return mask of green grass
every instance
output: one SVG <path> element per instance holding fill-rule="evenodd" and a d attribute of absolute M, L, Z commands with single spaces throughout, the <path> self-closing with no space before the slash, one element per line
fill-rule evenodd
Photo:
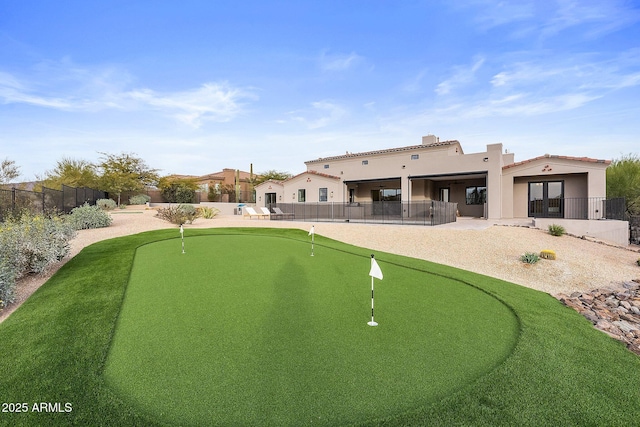
<path fill-rule="evenodd" d="M 247 424 L 278 424 L 279 419 L 270 418 L 271 410 L 286 423 L 311 424 L 314 404 L 321 409 L 331 405 L 357 405 L 369 397 L 357 387 L 350 388 L 350 381 L 374 387 L 387 406 L 364 402 L 359 413 L 345 412 L 326 419 L 328 424 L 384 425 L 626 425 L 640 417 L 640 358 L 594 328 L 582 317 L 546 294 L 487 277 L 423 261 L 376 252 L 386 279 L 376 283 L 376 319 L 381 326 L 368 328 L 368 285 L 368 250 L 342 244 L 316 235 L 316 257 L 309 257 L 307 233 L 295 230 L 217 229 L 190 231 L 192 237 L 186 238 L 187 254 L 171 258 L 174 269 L 207 279 L 190 285 L 171 278 L 169 264 L 164 275 L 150 278 L 154 269 L 141 262 L 147 250 L 153 253 L 175 247 L 177 230 L 156 231 L 102 242 L 83 249 L 0 326 L 0 403 L 28 403 L 29 413 L 0 413 L 1 425 L 157 425 L 194 424 L 225 423 L 234 408 Z M 193 256 L 197 246 L 210 247 L 216 239 L 235 241 L 242 249 L 242 259 L 230 261 L 217 251 Z M 321 293 L 313 264 L 333 259 L 338 260 L 336 271 L 325 271 L 339 283 Z M 72 412 L 40 413 L 30 411 L 36 402 L 72 403 Z M 215 384 L 197 379 L 210 377 L 230 391 L 235 378 L 250 382 L 251 388 L 236 387 L 230 398 L 214 391 Z M 483 309 L 496 310 L 506 332 L 477 330 L 494 327 L 484 316 Z M 145 363 L 164 367 L 163 375 L 149 368 L 149 385 L 141 381 Z M 258 257 L 263 271 L 234 269 L 234 264 L 249 264 Z M 138 316 L 141 352 L 132 344 Z M 269 252 L 241 242 L 268 241 Z M 370 371 L 384 382 L 379 385 L 358 371 Z M 463 308 L 477 304 L 478 310 L 470 313 L 454 304 L 461 299 Z M 167 327 L 184 334 L 158 337 Z M 288 405 L 303 416 L 284 413 L 281 408 Z M 309 397 L 316 379 L 321 395 Z M 512 329 L 515 315 L 519 330 L 515 343 Z M 371 344 L 371 354 L 358 351 L 364 343 Z M 250 295 L 254 305 L 241 306 Z M 143 360 L 146 354 L 165 360 Z M 359 260 L 366 265 L 361 269 L 351 263 Z M 223 405 L 211 404 L 211 399 L 222 399 Z M 163 380 L 175 393 L 162 389 Z M 352 335 L 331 334 L 330 329 Z M 207 295 L 199 302 L 193 295 Z M 458 342 L 481 346 L 474 349 Z M 128 354 L 132 367 L 123 362 Z M 180 408 L 187 398 L 191 406 Z M 284 256 L 284 265 L 274 261 Z"/>
<path fill-rule="evenodd" d="M 330 424 L 351 422 L 403 412 L 452 393 L 496 367 L 510 354 L 518 335 L 518 321 L 511 311 L 495 298 L 459 282 L 396 265 L 384 265 L 386 279 L 378 284 L 378 328 L 370 328 L 370 297 L 369 258 L 321 246 L 314 257 L 309 256 L 309 243 L 272 236 L 229 235 L 188 238 L 188 252 L 183 256 L 175 239 L 142 246 L 138 251 L 105 374 L 109 383 L 150 414 L 163 412 L 163 419 L 174 423 L 266 425 Z M 193 399 L 194 392 L 202 398 Z"/>

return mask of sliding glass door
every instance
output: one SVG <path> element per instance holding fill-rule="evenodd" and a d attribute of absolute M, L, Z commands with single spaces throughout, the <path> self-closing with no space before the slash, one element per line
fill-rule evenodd
<path fill-rule="evenodd" d="M 560 218 L 564 217 L 564 190 L 563 181 L 542 181 L 540 182 L 529 182 L 529 199 L 528 216 L 542 218 Z"/>

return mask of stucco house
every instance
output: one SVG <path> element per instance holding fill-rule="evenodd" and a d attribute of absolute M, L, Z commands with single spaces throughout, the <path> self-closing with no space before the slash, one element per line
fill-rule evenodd
<path fill-rule="evenodd" d="M 267 181 L 256 187 L 256 203 L 263 206 L 279 203 L 339 203 L 343 204 L 370 203 L 382 201 L 400 202 L 397 206 L 431 200 L 456 203 L 459 216 L 483 218 L 491 220 L 522 218 L 531 218 L 543 223 L 547 218 L 556 222 L 582 220 L 598 220 L 612 218 L 613 207 L 606 202 L 606 169 L 611 161 L 581 157 L 546 155 L 515 163 L 513 153 L 504 153 L 502 144 L 489 144 L 484 152 L 465 154 L 459 140 L 441 141 L 435 136 L 429 135 L 422 138 L 422 144 L 366 152 L 352 153 L 306 161 L 306 171 L 285 181 Z M 409 209 L 402 208 L 402 215 L 410 215 Z M 587 228 L 587 221 L 580 225 L 581 229 Z M 597 227 L 612 228 L 611 224 L 605 226 L 601 224 Z M 617 228 L 623 229 L 624 225 L 618 223 Z"/>

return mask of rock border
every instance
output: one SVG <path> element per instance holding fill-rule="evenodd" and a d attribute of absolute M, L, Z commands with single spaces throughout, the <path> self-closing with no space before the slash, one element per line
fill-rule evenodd
<path fill-rule="evenodd" d="M 575 292 L 570 295 L 560 294 L 556 297 L 564 304 L 576 310 L 594 325 L 598 329 L 615 339 L 625 344 L 629 350 L 640 356 L 640 280 L 635 278 L 632 282 L 623 282 L 623 290 L 597 289 L 585 293 Z"/>

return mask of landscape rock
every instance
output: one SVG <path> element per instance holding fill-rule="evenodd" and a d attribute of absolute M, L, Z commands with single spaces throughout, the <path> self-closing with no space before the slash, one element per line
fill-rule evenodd
<path fill-rule="evenodd" d="M 556 297 L 564 304 L 580 313 L 598 329 L 615 339 L 624 343 L 630 351 L 640 355 L 640 283 L 634 282 L 623 282 L 623 291 L 618 290 L 596 289 L 586 293 L 574 292 L 569 296 L 561 294 Z"/>

